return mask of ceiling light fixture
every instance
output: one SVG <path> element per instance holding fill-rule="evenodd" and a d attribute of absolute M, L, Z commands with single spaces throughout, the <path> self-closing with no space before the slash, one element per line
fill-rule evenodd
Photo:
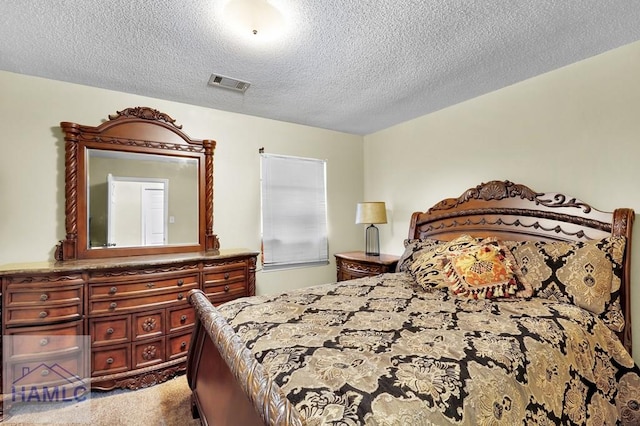
<path fill-rule="evenodd" d="M 267 0 L 230 0 L 224 8 L 224 14 L 226 19 L 230 20 L 234 27 L 244 34 L 263 39 L 271 39 L 276 37 L 282 32 L 285 22 L 281 12 Z"/>

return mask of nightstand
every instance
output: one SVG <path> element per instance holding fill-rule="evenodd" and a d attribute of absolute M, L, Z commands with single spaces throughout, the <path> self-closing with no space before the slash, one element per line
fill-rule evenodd
<path fill-rule="evenodd" d="M 388 272 L 394 272 L 400 256 L 384 254 L 377 256 L 370 256 L 361 251 L 353 251 L 355 252 L 335 253 L 337 272 L 337 280 L 341 281 L 363 277 L 376 275 Z"/>

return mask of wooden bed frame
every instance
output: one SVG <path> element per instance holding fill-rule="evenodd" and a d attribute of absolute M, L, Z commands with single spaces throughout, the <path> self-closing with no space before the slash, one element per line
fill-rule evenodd
<path fill-rule="evenodd" d="M 539 193 L 523 185 L 505 181 L 491 181 L 465 191 L 460 197 L 445 199 L 425 212 L 417 212 L 412 215 L 408 238 L 433 238 L 448 241 L 464 233 L 478 237 L 496 236 L 505 240 L 587 241 L 613 236 L 626 236 L 627 242 L 620 295 L 626 326 L 619 336 L 626 349 L 631 353 L 631 338 L 630 269 L 632 228 L 635 215 L 632 209 L 622 208 L 609 212 L 596 210 L 583 201 L 557 193 Z M 284 425 L 303 425 L 300 416 L 278 387 L 264 372 L 262 368 L 222 316 L 201 291 L 195 290 L 189 294 L 189 301 L 196 310 L 196 323 L 187 362 L 187 379 L 192 392 L 193 415 L 201 417 L 203 424 Z"/>

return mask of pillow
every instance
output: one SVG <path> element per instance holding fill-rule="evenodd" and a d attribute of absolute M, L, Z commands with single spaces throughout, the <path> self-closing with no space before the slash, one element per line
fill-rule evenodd
<path fill-rule="evenodd" d="M 626 243 L 625 237 L 609 237 L 599 240 L 584 242 L 551 242 L 539 241 L 505 242 L 514 256 L 523 274 L 531 284 L 536 296 L 575 304 L 600 316 L 610 329 L 619 332 L 624 328 L 624 319 L 620 305 L 619 294 L 623 272 L 622 265 Z"/>
<path fill-rule="evenodd" d="M 528 297 L 532 295 L 531 287 L 519 281 L 515 271 L 519 268 L 511 254 L 496 242 L 492 241 L 469 249 L 463 250 L 458 253 L 447 255 L 447 262 L 444 268 L 450 284 L 450 289 L 455 295 L 476 299 L 488 299 L 502 297 Z"/>
<path fill-rule="evenodd" d="M 447 254 L 453 254 L 465 249 L 475 247 L 481 244 L 479 240 L 468 235 L 463 235 L 451 241 L 442 241 L 429 248 L 422 250 L 414 256 L 415 260 L 409 265 L 408 271 L 419 285 L 426 289 L 433 288 L 440 288 L 448 286 L 443 270 L 444 263 Z"/>
<path fill-rule="evenodd" d="M 442 241 L 431 239 L 404 239 L 404 245 L 405 249 L 398 262 L 396 268 L 396 272 L 408 271 L 410 266 L 421 253 L 426 250 L 430 250 L 443 243 Z"/>

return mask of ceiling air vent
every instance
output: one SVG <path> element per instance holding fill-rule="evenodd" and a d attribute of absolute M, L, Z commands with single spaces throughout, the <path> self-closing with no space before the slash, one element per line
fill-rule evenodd
<path fill-rule="evenodd" d="M 250 86 L 250 83 L 227 77 L 219 75 L 212 74 L 208 82 L 208 86 L 219 87 L 241 92 L 245 92 Z"/>

